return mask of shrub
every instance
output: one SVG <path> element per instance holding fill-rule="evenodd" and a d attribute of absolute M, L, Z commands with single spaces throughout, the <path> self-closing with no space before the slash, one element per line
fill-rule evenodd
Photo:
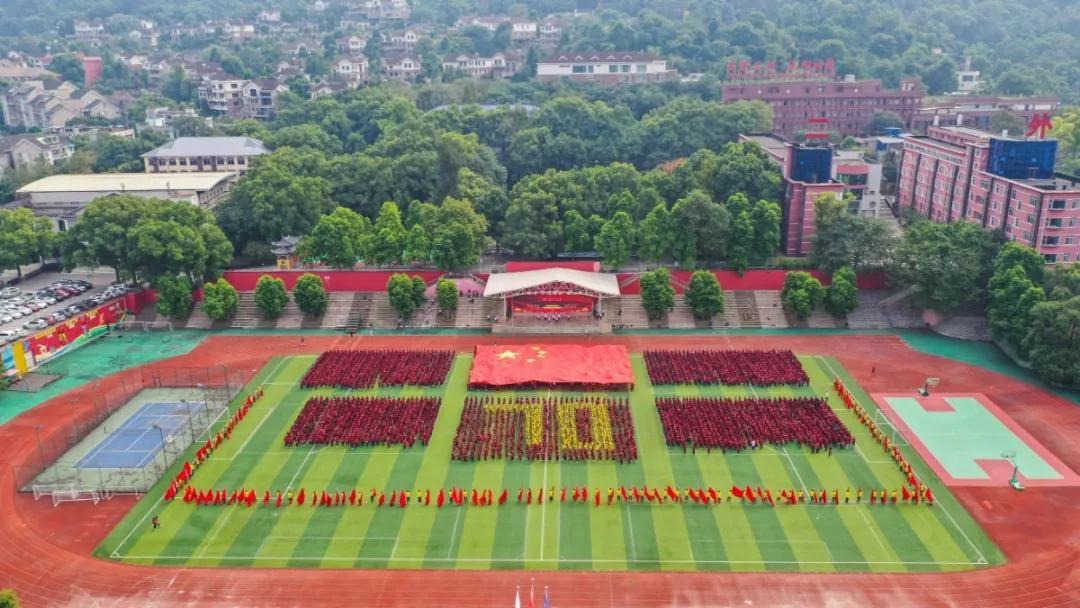
<path fill-rule="evenodd" d="M 786 273 L 784 288 L 781 294 L 783 303 L 797 319 L 805 319 L 809 317 L 822 297 L 824 289 L 818 280 L 806 272 L 798 271 Z"/>
<path fill-rule="evenodd" d="M 306 314 L 314 316 L 324 314 L 328 304 L 328 296 L 321 278 L 315 274 L 307 273 L 299 278 L 294 286 L 293 295 L 298 307 Z"/>
<path fill-rule="evenodd" d="M 439 279 L 436 286 L 436 294 L 439 306 L 444 311 L 450 311 L 456 309 L 458 305 L 459 295 L 459 291 L 457 285 L 452 281 L 448 279 Z"/>
<path fill-rule="evenodd" d="M 191 312 L 194 304 L 193 295 L 194 286 L 189 278 L 184 276 L 176 277 L 163 277 L 155 281 L 157 288 L 157 296 L 156 309 L 158 313 L 171 318 L 186 318 Z"/>
<path fill-rule="evenodd" d="M 701 319 L 709 319 L 724 310 L 724 298 L 720 283 L 712 272 L 705 270 L 700 270 L 693 273 L 685 295 L 686 302 L 691 308 L 695 317 Z"/>
<path fill-rule="evenodd" d="M 232 285 L 222 277 L 216 281 L 212 281 L 205 284 L 203 290 L 204 294 L 202 305 L 203 309 L 211 319 L 220 321 L 234 314 L 238 305 L 238 293 Z"/>
<path fill-rule="evenodd" d="M 858 308 L 858 295 L 855 272 L 850 267 L 844 266 L 837 270 L 833 275 L 831 283 L 825 292 L 824 303 L 826 310 L 836 317 L 843 317 Z"/>
<path fill-rule="evenodd" d="M 266 319 L 276 319 L 282 312 L 288 300 L 288 296 L 282 279 L 263 274 L 258 280 L 254 294 L 255 303 L 258 309 L 263 312 Z"/>

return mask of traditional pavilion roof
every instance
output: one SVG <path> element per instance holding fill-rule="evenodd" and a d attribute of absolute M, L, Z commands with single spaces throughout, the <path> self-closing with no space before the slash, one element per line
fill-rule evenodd
<path fill-rule="evenodd" d="M 589 272 L 560 268 L 548 268 L 537 270 L 491 274 L 487 281 L 484 292 L 484 297 L 498 297 L 531 294 L 547 293 L 585 294 L 599 297 L 618 296 L 620 292 L 616 274 Z"/>
<path fill-rule="evenodd" d="M 279 240 L 271 243 L 272 253 L 276 255 L 290 255 L 294 253 L 298 245 L 302 239 L 302 237 L 290 236 L 284 236 Z"/>

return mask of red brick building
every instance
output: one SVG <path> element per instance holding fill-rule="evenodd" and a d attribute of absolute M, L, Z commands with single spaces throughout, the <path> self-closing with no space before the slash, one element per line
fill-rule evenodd
<path fill-rule="evenodd" d="M 842 136 L 868 134 L 867 127 L 876 112 L 891 112 L 897 114 L 910 126 L 919 109 L 924 95 L 920 82 L 916 77 L 901 80 L 900 90 L 885 89 L 880 80 L 858 80 L 828 81 L 810 79 L 802 80 L 783 80 L 759 82 L 735 82 L 723 85 L 723 101 L 728 102 L 743 100 L 763 100 L 773 109 L 773 131 L 791 138 L 798 132 L 807 130 L 810 119 L 827 119 L 830 129 Z"/>
<path fill-rule="evenodd" d="M 1011 239 L 1033 247 L 1043 255 L 1048 263 L 1074 263 L 1080 256 L 1080 178 L 1053 172 L 1057 140 L 1027 140 L 1000 136 L 966 127 L 931 127 L 926 136 L 904 135 L 904 148 L 898 182 L 897 205 L 902 208 L 910 208 L 920 215 L 937 222 L 973 221 L 989 229 L 1000 229 Z"/>
<path fill-rule="evenodd" d="M 785 255 L 794 256 L 808 255 L 812 250 L 812 240 L 816 230 L 814 203 L 822 194 L 832 194 L 842 198 L 846 185 L 831 178 L 833 151 L 829 145 L 807 146 L 791 142 L 771 134 L 740 135 L 740 141 L 751 141 L 761 145 L 773 161 L 779 165 L 782 177 L 783 191 L 781 198 L 782 219 L 781 224 L 781 249 Z"/>

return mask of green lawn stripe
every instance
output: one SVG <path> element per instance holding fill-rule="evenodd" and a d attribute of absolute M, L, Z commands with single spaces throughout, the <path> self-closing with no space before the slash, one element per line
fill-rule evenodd
<path fill-rule="evenodd" d="M 583 462 L 563 462 L 561 466 L 560 476 L 564 485 L 569 486 L 570 490 L 567 503 L 559 507 L 559 558 L 567 560 L 558 564 L 561 569 L 581 569 L 590 568 L 592 556 L 590 511 L 593 507 L 589 504 L 577 503 L 572 502 L 573 488 L 584 486 L 588 486 L 588 465 Z"/>
<path fill-rule="evenodd" d="M 464 512 L 459 533 L 461 538 L 457 548 L 457 560 L 456 567 L 462 569 L 488 569 L 491 563 L 499 506 L 472 507 L 463 507 Z M 482 461 L 475 464 L 473 476 L 466 488 L 470 492 L 465 501 L 471 501 L 471 490 L 483 491 L 491 488 L 497 500 L 498 492 L 493 485 L 502 479 L 505 466 L 502 461 Z"/>
<path fill-rule="evenodd" d="M 601 503 L 600 507 L 589 506 L 590 536 L 592 543 L 592 568 L 596 570 L 622 570 L 626 568 L 626 560 L 630 552 L 628 544 L 629 539 L 624 537 L 621 508 L 616 505 L 607 506 L 607 496 L 608 488 L 618 487 L 615 465 L 608 462 L 591 461 L 587 463 L 588 477 L 588 486 L 593 495 L 598 488 L 601 494 Z M 589 567 L 586 563 L 581 567 Z"/>
<path fill-rule="evenodd" d="M 449 501 L 449 491 L 451 487 L 464 487 L 469 485 L 474 476 L 474 464 L 454 462 L 449 467 L 442 486 L 446 493 L 445 506 L 440 509 L 436 506 L 428 507 L 434 510 L 432 527 L 426 544 L 424 568 L 456 568 L 456 562 L 452 561 L 455 556 L 461 540 L 460 522 L 464 517 L 465 507 L 456 507 Z M 433 505 L 437 504 L 437 491 L 432 499 Z"/>
<path fill-rule="evenodd" d="M 442 394 L 439 413 L 427 448 L 413 447 L 423 451 L 414 485 L 417 492 L 431 491 L 431 506 L 407 509 L 398 533 L 403 542 L 398 545 L 395 561 L 390 564 L 390 568 L 416 568 L 422 566 L 429 550 L 433 527 L 438 514 L 437 501 L 438 489 L 444 488 L 451 462 L 452 443 L 464 404 L 465 386 L 471 359 L 470 355 L 459 355 L 455 358 Z M 447 567 L 445 547 L 440 555 L 444 560 L 439 567 Z"/>
<path fill-rule="evenodd" d="M 649 501 L 639 504 L 624 505 L 623 510 L 625 535 L 633 535 L 632 556 L 637 560 L 628 562 L 629 568 L 633 570 L 652 570 L 656 568 L 656 562 L 659 558 L 659 549 L 656 532 L 653 522 L 652 511 L 655 507 Z M 618 480 L 621 485 L 642 487 L 648 484 L 644 470 L 639 461 L 634 463 L 617 466 Z"/>
<path fill-rule="evenodd" d="M 493 527 L 494 541 L 491 549 L 492 567 L 500 569 L 519 569 L 524 567 L 527 507 L 517 502 L 517 491 L 528 486 L 532 464 L 518 460 L 507 460 L 503 463 L 501 480 L 493 480 L 509 491 L 506 506 L 494 507 L 497 512 Z"/>
<path fill-rule="evenodd" d="M 630 356 L 635 378 L 635 386 L 631 394 L 630 403 L 635 424 L 639 450 L 639 459 L 647 485 L 665 488 L 676 481 L 672 461 L 668 456 L 661 424 L 656 409 L 654 396 L 642 355 L 636 354 Z M 662 506 L 650 509 L 657 547 L 658 559 L 662 560 L 659 568 L 663 570 L 678 570 L 693 569 L 693 564 L 685 563 L 693 557 L 687 524 L 681 509 Z"/>
<path fill-rule="evenodd" d="M 161 518 L 181 522 L 176 534 L 163 545 L 143 547 L 141 538 L 128 552 L 133 554 L 158 555 L 157 563 L 184 563 L 176 557 L 199 557 L 203 551 L 213 557 L 213 546 L 227 547 L 227 537 L 218 538 L 216 532 L 222 518 L 231 518 L 234 507 L 199 507 L 176 500 L 161 511 Z M 263 399 L 253 410 L 227 443 L 246 444 L 251 452 L 266 452 L 286 431 L 277 428 L 287 425 L 298 410 L 300 400 L 284 385 L 267 385 Z M 232 461 L 222 460 L 226 452 L 220 449 L 199 468 L 192 481 L 194 487 L 202 489 L 213 488 L 231 491 L 250 483 L 250 478 L 257 470 L 262 459 L 245 458 Z M 287 380 L 300 374 L 310 363 L 285 359 L 270 378 L 270 383 L 282 377 Z M 206 565 L 206 560 L 191 560 L 195 565 Z M 161 543 L 161 537 L 157 537 L 156 543 Z"/>

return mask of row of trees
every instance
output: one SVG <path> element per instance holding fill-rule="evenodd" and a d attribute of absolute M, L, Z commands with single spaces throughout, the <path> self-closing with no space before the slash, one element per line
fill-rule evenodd
<path fill-rule="evenodd" d="M 1080 386 L 1080 265 L 1058 266 L 1047 272 L 1041 255 L 1031 248 L 1011 242 L 1002 246 L 993 261 L 993 272 L 988 282 L 987 319 L 992 336 L 1011 348 L 1020 357 L 1030 362 L 1033 369 L 1039 376 L 1056 385 Z"/>
<path fill-rule="evenodd" d="M 850 267 L 844 266 L 837 270 L 832 276 L 830 284 L 826 289 L 816 277 L 807 272 L 800 271 L 787 273 L 781 295 L 781 299 L 785 307 L 796 319 L 805 320 L 811 315 L 819 303 L 823 302 L 826 310 L 835 317 L 841 318 L 858 308 L 858 296 L 855 273 Z"/>

